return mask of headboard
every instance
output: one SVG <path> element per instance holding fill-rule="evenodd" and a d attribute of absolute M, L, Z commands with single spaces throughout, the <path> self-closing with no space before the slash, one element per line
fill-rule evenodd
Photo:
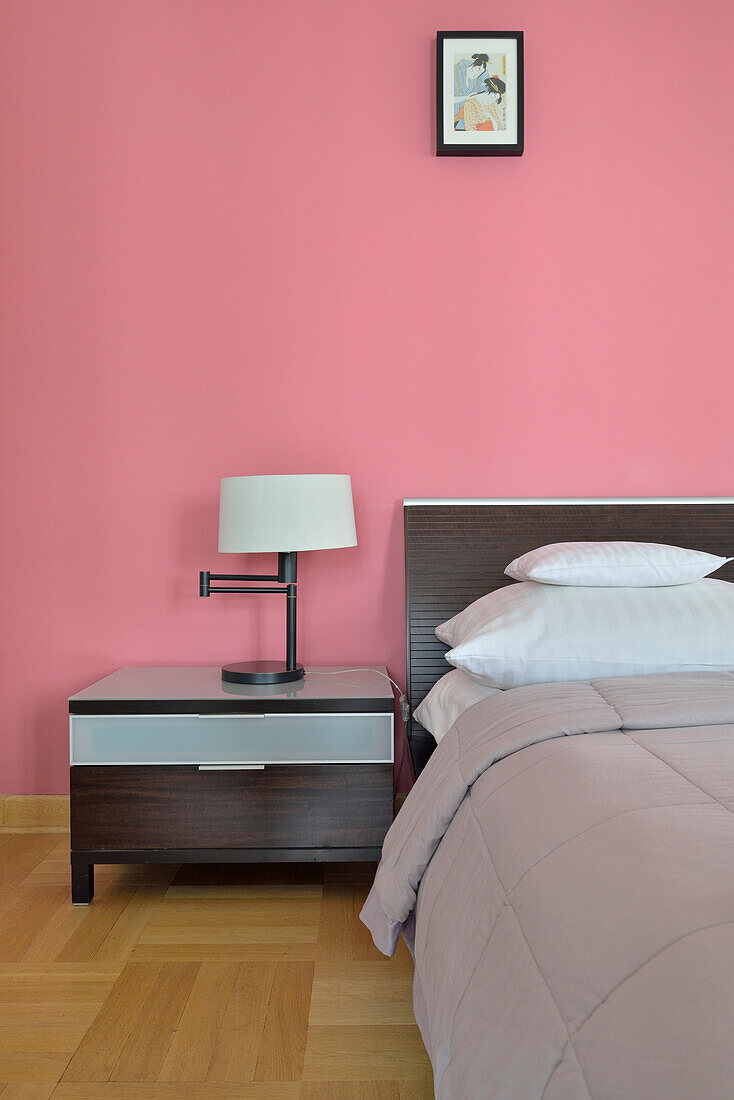
<path fill-rule="evenodd" d="M 502 571 L 516 557 L 544 544 L 569 541 L 605 541 L 624 540 L 673 544 L 726 556 L 734 555 L 734 498 L 625 499 L 431 500 L 409 499 L 404 501 L 406 581 L 408 695 L 412 711 L 449 667 L 444 658 L 447 647 L 436 639 L 433 629 L 482 595 L 512 582 Z M 436 742 L 415 720 L 411 719 L 409 735 L 416 775 L 421 771 Z M 716 576 L 734 582 L 734 563 L 727 564 Z"/>

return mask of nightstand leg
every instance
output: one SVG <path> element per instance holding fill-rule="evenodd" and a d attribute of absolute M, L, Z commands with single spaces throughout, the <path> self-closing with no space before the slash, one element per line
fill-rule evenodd
<path fill-rule="evenodd" d="M 75 860 L 72 854 L 71 869 L 72 903 L 76 905 L 90 905 L 94 892 L 94 865 L 84 861 Z"/>

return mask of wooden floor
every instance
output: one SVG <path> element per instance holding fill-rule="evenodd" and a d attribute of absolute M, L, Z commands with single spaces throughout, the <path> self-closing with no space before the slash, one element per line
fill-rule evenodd
<path fill-rule="evenodd" d="M 412 1012 L 412 961 L 403 943 L 391 961 L 380 956 L 357 917 L 375 867 L 371 865 L 237 867 L 96 867 L 96 898 L 89 908 L 70 906 L 68 836 L 48 833 L 0 834 L 0 1100 L 346 1100 L 419 1100 L 433 1096 L 431 1069 Z"/>

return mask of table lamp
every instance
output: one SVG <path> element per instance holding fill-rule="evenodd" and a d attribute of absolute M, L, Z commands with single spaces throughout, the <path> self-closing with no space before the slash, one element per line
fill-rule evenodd
<path fill-rule="evenodd" d="M 221 479 L 218 550 L 227 553 L 278 553 L 278 574 L 217 574 L 206 571 L 200 573 L 200 596 L 207 597 L 215 593 L 281 593 L 286 597 L 286 661 L 239 662 L 222 666 L 222 681 L 245 684 L 275 684 L 292 682 L 305 676 L 303 666 L 296 661 L 297 551 L 351 547 L 357 545 L 350 476 L 337 474 L 287 475 L 228 477 Z M 211 581 L 237 581 L 278 582 L 279 587 L 213 587 Z"/>

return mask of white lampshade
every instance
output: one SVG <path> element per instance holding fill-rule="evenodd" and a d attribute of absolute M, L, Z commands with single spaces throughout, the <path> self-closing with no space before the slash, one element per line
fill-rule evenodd
<path fill-rule="evenodd" d="M 288 552 L 353 546 L 357 545 L 350 476 L 338 474 L 228 477 L 222 479 L 220 491 L 219 551 L 241 553 Z"/>

